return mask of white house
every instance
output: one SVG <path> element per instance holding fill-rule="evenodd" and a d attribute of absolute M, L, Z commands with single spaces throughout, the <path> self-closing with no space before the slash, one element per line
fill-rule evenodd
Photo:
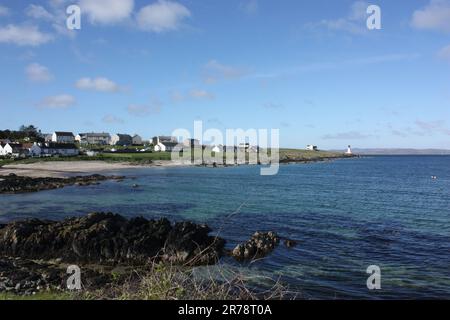
<path fill-rule="evenodd" d="M 313 151 L 317 151 L 318 149 L 318 147 L 313 145 L 307 145 L 306 150 Z"/>
<path fill-rule="evenodd" d="M 136 134 L 132 137 L 132 144 L 135 145 L 141 145 L 143 144 L 142 137 Z"/>
<path fill-rule="evenodd" d="M 14 157 L 18 157 L 20 156 L 27 155 L 29 152 L 28 147 L 32 145 L 30 144 L 25 144 L 25 145 L 18 143 L 6 143 L 1 146 L 1 155 L 3 156 L 10 155 Z"/>
<path fill-rule="evenodd" d="M 1 151 L 3 156 L 8 155 L 13 153 L 13 149 L 11 145 L 9 144 L 11 143 L 5 143 L 7 144 L 3 144 L 2 147 Z"/>
<path fill-rule="evenodd" d="M 175 150 L 182 150 L 178 143 L 172 142 L 163 142 L 165 143 L 160 142 L 153 146 L 153 150 L 156 152 L 171 152 Z"/>
<path fill-rule="evenodd" d="M 166 151 L 166 147 L 163 143 L 159 142 L 157 144 L 153 146 L 153 150 L 156 152 L 164 152 Z"/>
<path fill-rule="evenodd" d="M 57 131 L 53 133 L 52 138 L 52 142 L 59 143 L 73 143 L 75 142 L 75 138 L 72 132 L 67 132 Z"/>
<path fill-rule="evenodd" d="M 55 143 L 49 142 L 51 143 L 46 143 L 41 146 L 42 154 L 47 155 L 52 155 L 71 156 L 78 155 L 79 151 L 77 147 L 72 143 L 73 144 L 67 143 Z"/>
<path fill-rule="evenodd" d="M 213 146 L 211 151 L 215 153 L 217 153 L 221 152 L 221 148 L 218 146 Z"/>

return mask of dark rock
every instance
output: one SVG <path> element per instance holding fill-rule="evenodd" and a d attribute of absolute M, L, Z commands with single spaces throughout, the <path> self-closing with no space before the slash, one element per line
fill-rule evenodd
<path fill-rule="evenodd" d="M 50 177 L 40 178 L 35 178 L 20 176 L 14 174 L 10 174 L 7 176 L 0 176 L 0 193 L 16 193 L 35 192 L 43 190 L 56 189 L 71 185 L 87 186 L 100 183 L 98 181 L 113 180 L 118 180 L 123 179 L 123 177 L 117 176 L 105 176 L 96 174 L 85 176 L 78 176 L 66 178 L 54 178 Z"/>
<path fill-rule="evenodd" d="M 285 246 L 289 248 L 291 248 L 297 245 L 298 243 L 297 241 L 289 239 L 285 239 L 284 242 Z"/>
<path fill-rule="evenodd" d="M 212 264 L 217 262 L 224 247 L 225 241 L 222 239 L 217 237 L 209 236 L 210 230 L 208 226 L 204 225 L 198 225 L 191 222 L 179 222 L 181 223 L 176 223 L 168 234 L 164 249 L 165 253 L 163 259 L 171 263 L 180 264 L 195 265 Z"/>
<path fill-rule="evenodd" d="M 275 232 L 269 232 L 265 233 L 261 232 L 256 232 L 247 242 L 237 245 L 232 252 L 232 256 L 236 259 L 241 261 L 244 260 L 251 260 L 260 258 L 264 257 L 270 253 L 279 243 L 280 239 Z"/>
<path fill-rule="evenodd" d="M 67 280 L 69 276 L 66 267 L 61 265 L 43 262 L 36 262 L 26 259 L 16 258 L 0 256 L 0 292 L 11 292 L 20 295 L 31 295 L 39 291 L 60 290 L 67 288 Z M 110 273 L 103 273 L 87 268 L 82 268 L 82 284 L 84 289 L 98 288 L 99 285 L 103 285 L 112 281 L 112 277 Z"/>
<path fill-rule="evenodd" d="M 167 219 L 148 220 L 141 217 L 128 220 L 119 215 L 108 213 L 93 213 L 84 217 L 78 218 L 70 218 L 60 222 L 32 219 L 10 223 L 0 230 L 0 255 L 30 259 L 57 260 L 69 263 L 81 263 L 114 264 L 120 263 L 135 264 L 144 264 L 150 260 L 162 260 L 174 263 L 185 263 L 194 265 L 214 263 L 222 253 L 224 240 L 207 235 L 210 231 L 208 227 L 187 222 L 172 225 Z"/>

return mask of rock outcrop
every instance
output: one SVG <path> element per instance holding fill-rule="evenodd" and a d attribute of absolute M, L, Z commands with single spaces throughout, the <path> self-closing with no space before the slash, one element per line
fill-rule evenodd
<path fill-rule="evenodd" d="M 59 222 L 33 219 L 10 223 L 0 229 L 0 256 L 19 257 L 29 259 L 51 260 L 56 259 L 63 262 L 74 263 L 117 264 L 121 263 L 132 264 L 144 264 L 150 261 L 166 261 L 171 263 L 191 265 L 210 264 L 215 263 L 221 255 L 225 241 L 209 235 L 210 229 L 205 225 L 199 225 L 189 222 L 176 223 L 172 225 L 167 219 L 150 220 L 140 217 L 129 220 L 119 215 L 108 213 L 93 213 L 80 218 L 70 218 Z"/>
<path fill-rule="evenodd" d="M 269 232 L 265 233 L 261 232 L 256 232 L 247 242 L 237 245 L 231 254 L 235 259 L 240 261 L 247 260 L 251 260 L 265 257 L 267 255 L 274 250 L 274 249 L 279 243 L 280 239 L 275 232 Z"/>
<path fill-rule="evenodd" d="M 76 185 L 85 186 L 99 183 L 100 181 L 111 180 L 121 180 L 125 177 L 117 176 L 105 176 L 96 174 L 92 175 L 63 178 L 46 177 L 44 178 L 34 178 L 22 176 L 18 176 L 14 174 L 11 174 L 6 176 L 0 176 L 0 194 L 5 193 L 13 194 L 14 193 L 20 193 L 35 192 L 43 190 L 56 189 L 71 185 Z"/>

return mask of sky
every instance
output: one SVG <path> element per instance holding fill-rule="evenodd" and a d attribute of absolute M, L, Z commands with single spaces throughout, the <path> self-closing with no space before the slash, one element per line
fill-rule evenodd
<path fill-rule="evenodd" d="M 62 131 L 85 132 L 136 133 L 147 139 L 155 135 L 167 135 L 179 127 L 193 131 L 194 120 L 202 120 L 204 129 L 279 129 L 281 147 L 303 148 L 312 143 L 322 149 L 344 149 L 348 144 L 362 148 L 450 148 L 450 0 L 382 0 L 378 1 L 272 0 L 56 0 L 31 1 L 0 0 L 0 129 L 16 129 L 23 124 L 33 124 L 45 132 Z M 366 25 L 368 5 L 378 5 L 381 10 L 381 30 L 369 30 Z M 81 8 L 81 30 L 68 30 L 66 8 L 74 4 Z"/>

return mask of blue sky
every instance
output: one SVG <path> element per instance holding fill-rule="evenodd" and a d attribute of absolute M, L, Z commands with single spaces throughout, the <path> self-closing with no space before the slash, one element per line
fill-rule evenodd
<path fill-rule="evenodd" d="M 146 0 L 67 0 L 31 1 L 0 0 L 0 128 L 17 128 L 22 124 L 34 124 L 46 132 L 57 130 L 70 130 L 76 132 L 97 131 L 138 133 L 145 138 L 158 134 L 169 134 L 176 128 L 193 129 L 193 120 L 203 120 L 205 128 L 268 128 L 279 128 L 281 147 L 303 147 L 307 144 L 315 144 L 324 149 L 343 149 L 348 144 L 357 147 L 387 147 L 450 148 L 450 0 L 347 1 L 311 0 L 207 0 L 164 1 Z M 381 7 L 382 29 L 369 31 L 366 27 L 366 8 L 370 3 Z M 67 30 L 65 9 L 73 3 L 81 7 L 81 30 Z"/>

